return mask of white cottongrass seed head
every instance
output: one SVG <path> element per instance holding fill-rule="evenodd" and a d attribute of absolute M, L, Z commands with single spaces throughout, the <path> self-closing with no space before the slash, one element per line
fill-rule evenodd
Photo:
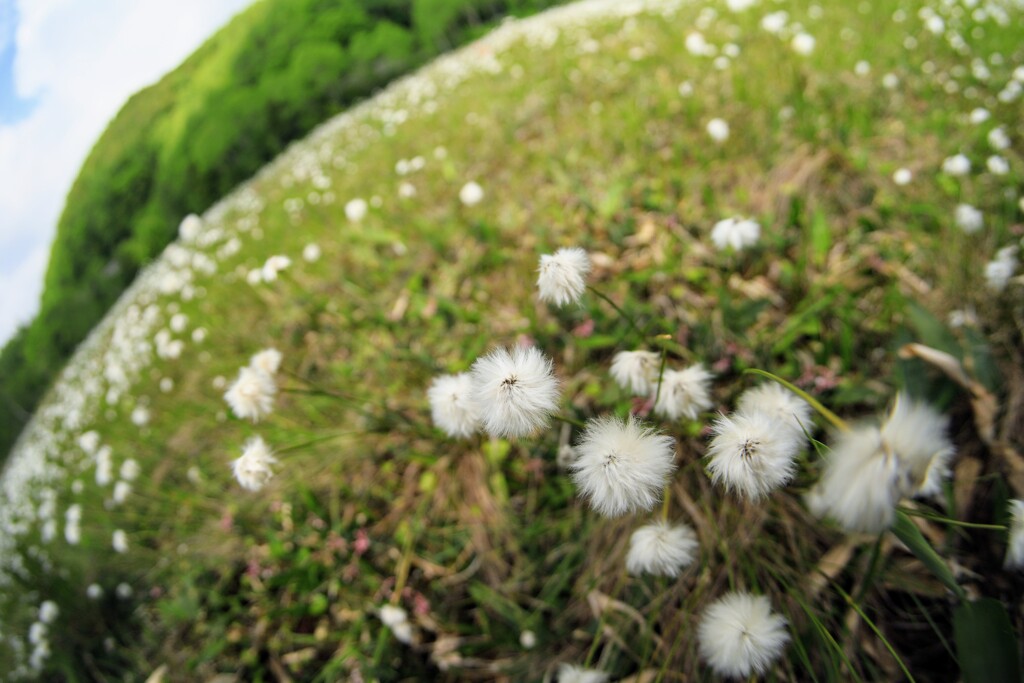
<path fill-rule="evenodd" d="M 1009 534 L 1004 566 L 1009 569 L 1024 569 L 1024 501 L 1017 499 L 1009 500 Z"/>
<path fill-rule="evenodd" d="M 893 180 L 896 185 L 904 186 L 910 183 L 913 178 L 913 174 L 911 170 L 907 168 L 898 168 L 893 175 Z"/>
<path fill-rule="evenodd" d="M 964 154 L 957 154 L 945 159 L 942 164 L 942 171 L 948 175 L 953 176 L 965 176 L 970 172 L 971 168 L 970 160 Z"/>
<path fill-rule="evenodd" d="M 610 372 L 613 378 L 619 386 L 637 396 L 643 396 L 651 394 L 656 383 L 661 362 L 661 358 L 658 352 L 640 350 L 636 351 L 623 351 L 616 353 L 612 361 Z"/>
<path fill-rule="evenodd" d="M 915 495 L 930 496 L 940 492 L 942 481 L 950 475 L 949 464 L 956 451 L 947 435 L 948 419 L 929 405 L 911 398 L 905 394 L 898 394 L 888 417 L 881 427 L 881 436 L 886 447 L 896 454 L 902 467 L 908 475 L 909 488 L 904 495 Z"/>
<path fill-rule="evenodd" d="M 528 436 L 546 425 L 551 414 L 557 410 L 560 397 L 559 383 L 554 374 L 552 361 L 535 347 L 516 346 L 511 349 L 499 348 L 476 360 L 470 370 L 472 381 L 472 401 L 478 408 L 482 426 L 489 435 L 499 437 L 517 437 Z"/>
<path fill-rule="evenodd" d="M 364 219 L 368 211 L 368 204 L 365 199 L 359 198 L 355 198 L 346 202 L 344 209 L 346 217 L 350 222 L 357 223 Z"/>
<path fill-rule="evenodd" d="M 659 520 L 641 527 L 632 533 L 626 559 L 627 570 L 631 575 L 649 574 L 674 578 L 685 568 L 695 561 L 699 547 L 697 538 L 693 530 L 685 524 L 672 525 L 665 521 Z"/>
<path fill-rule="evenodd" d="M 383 624 L 388 627 L 399 641 L 403 643 L 408 644 L 412 642 L 412 632 L 411 625 L 408 619 L 407 613 L 403 608 L 388 604 L 379 608 L 378 614 Z"/>
<path fill-rule="evenodd" d="M 1005 289 L 1014 275 L 1018 267 L 1017 250 L 1016 244 L 1000 249 L 995 259 L 986 264 L 984 271 L 984 278 L 989 289 L 1000 292 Z"/>
<path fill-rule="evenodd" d="M 671 420 L 677 420 L 681 418 L 696 419 L 699 414 L 712 406 L 710 395 L 710 380 L 714 376 L 699 363 L 683 370 L 668 370 L 663 371 L 660 389 L 656 386 L 652 389 L 652 396 L 657 396 L 653 409 L 655 413 Z"/>
<path fill-rule="evenodd" d="M 763 674 L 780 655 L 789 638 L 785 618 L 772 612 L 768 598 L 743 592 L 731 592 L 710 605 L 702 616 L 698 631 L 699 650 L 701 658 L 709 664 L 716 674 L 724 677 L 745 678 L 753 674 Z"/>
<path fill-rule="evenodd" d="M 801 55 L 805 56 L 811 54 L 814 50 L 816 43 L 816 38 L 805 32 L 800 32 L 795 35 L 792 40 L 792 47 L 794 51 Z"/>
<path fill-rule="evenodd" d="M 459 198 L 462 204 L 466 206 L 473 206 L 481 202 L 484 197 L 484 190 L 479 184 L 474 181 L 470 181 L 463 185 L 459 193 Z"/>
<path fill-rule="evenodd" d="M 976 208 L 966 203 L 957 204 L 955 211 L 955 221 L 958 227 L 966 234 L 974 234 L 983 228 L 984 220 L 982 212 Z"/>
<path fill-rule="evenodd" d="M 802 438 L 797 436 L 790 427 L 781 424 L 764 413 L 740 411 L 730 416 L 720 416 L 713 424 L 713 435 L 707 451 L 708 462 L 707 469 L 713 482 L 754 501 L 758 500 L 790 481 L 796 470 L 795 458 L 799 450 Z"/>
<path fill-rule="evenodd" d="M 283 357 L 281 352 L 273 348 L 268 348 L 259 352 L 251 357 L 249 367 L 255 369 L 260 370 L 268 375 L 272 376 L 278 371 Z"/>
<path fill-rule="evenodd" d="M 591 268 L 590 260 L 585 250 L 577 247 L 559 249 L 552 255 L 545 254 L 540 257 L 537 283 L 540 300 L 559 306 L 578 302 L 586 287 L 586 278 Z"/>
<path fill-rule="evenodd" d="M 559 665 L 557 680 L 560 683 L 606 683 L 609 678 L 608 674 L 599 670 L 589 669 L 565 663 Z"/>
<path fill-rule="evenodd" d="M 451 437 L 464 438 L 471 436 L 479 427 L 479 419 L 477 407 L 472 398 L 473 385 L 470 373 L 466 372 L 455 375 L 445 375 L 434 378 L 427 392 L 433 423 Z"/>
<path fill-rule="evenodd" d="M 115 551 L 122 554 L 126 553 L 128 550 L 128 541 L 126 532 L 119 529 L 113 532 L 112 539 L 112 546 Z"/>
<path fill-rule="evenodd" d="M 632 414 L 624 420 L 610 415 L 589 420 L 579 442 L 576 446 L 577 458 L 569 467 L 572 479 L 582 495 L 598 513 L 608 517 L 616 517 L 630 512 L 651 510 L 658 502 L 669 476 L 675 467 L 675 439 L 645 425 Z"/>
<path fill-rule="evenodd" d="M 714 118 L 707 122 L 706 128 L 707 132 L 714 142 L 722 143 L 728 139 L 730 132 L 730 127 L 726 121 L 720 118 Z"/>
<path fill-rule="evenodd" d="M 749 414 L 756 412 L 763 413 L 783 427 L 791 430 L 800 441 L 814 429 L 811 406 L 804 400 L 778 383 L 766 382 L 743 392 L 737 402 L 737 411 Z"/>
<path fill-rule="evenodd" d="M 243 448 L 242 456 L 231 462 L 232 472 L 236 479 L 243 488 L 252 491 L 259 491 L 273 477 L 274 473 L 271 466 L 278 462 L 267 445 L 262 438 L 257 436 L 247 441 Z"/>
<path fill-rule="evenodd" d="M 252 419 L 254 423 L 272 412 L 276 387 L 273 380 L 269 374 L 261 370 L 250 367 L 243 367 L 234 383 L 230 386 L 224 395 L 226 401 L 236 416 L 242 419 Z"/>
<path fill-rule="evenodd" d="M 760 238 L 760 225 L 752 220 L 733 217 L 718 221 L 712 228 L 711 239 L 717 250 L 722 251 L 729 249 L 737 251 L 754 246 Z"/>

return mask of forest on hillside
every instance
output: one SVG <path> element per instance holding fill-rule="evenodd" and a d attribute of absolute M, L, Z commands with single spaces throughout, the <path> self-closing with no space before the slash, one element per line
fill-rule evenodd
<path fill-rule="evenodd" d="M 434 56 L 480 35 L 505 16 L 523 16 L 555 4 L 559 0 L 261 0 L 231 21 L 174 71 L 128 100 L 93 147 L 69 193 L 57 227 L 37 318 L 18 330 L 0 353 L 0 463 L 4 458 L 65 361 L 144 266 L 172 240 L 184 215 L 206 209 L 313 127 Z"/>

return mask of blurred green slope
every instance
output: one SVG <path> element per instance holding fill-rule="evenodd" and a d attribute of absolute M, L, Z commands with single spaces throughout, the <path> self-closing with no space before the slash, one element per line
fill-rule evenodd
<path fill-rule="evenodd" d="M 56 230 L 38 316 L 14 335 L 0 354 L 0 461 L 4 458 L 63 363 L 143 266 L 171 240 L 183 215 L 202 211 L 323 120 L 441 52 L 478 36 L 503 16 L 531 14 L 560 0 L 262 0 L 234 18 L 175 70 L 129 99 L 93 147 L 70 191 Z"/>

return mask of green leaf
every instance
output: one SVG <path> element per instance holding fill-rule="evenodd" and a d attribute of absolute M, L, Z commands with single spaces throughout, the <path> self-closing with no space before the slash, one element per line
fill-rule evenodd
<path fill-rule="evenodd" d="M 945 562 L 932 547 L 908 515 L 902 511 L 896 511 L 896 519 L 891 530 L 932 573 L 961 599 L 965 599 L 965 592 L 959 585 Z"/>
<path fill-rule="evenodd" d="M 955 609 L 953 617 L 954 635 L 964 683 L 1019 683 L 1021 679 L 1021 666 L 1018 640 L 1005 607 L 1001 602 L 991 598 L 983 598 L 974 602 L 964 602 Z"/>
<path fill-rule="evenodd" d="M 827 255 L 832 243 L 831 238 L 831 232 L 824 212 L 820 211 L 816 211 L 811 222 L 810 228 L 810 232 L 813 260 L 816 265 L 820 266 L 824 265 Z"/>

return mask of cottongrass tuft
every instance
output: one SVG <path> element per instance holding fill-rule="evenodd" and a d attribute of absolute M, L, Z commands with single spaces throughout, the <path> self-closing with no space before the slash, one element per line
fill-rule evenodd
<path fill-rule="evenodd" d="M 262 371 L 272 377 L 279 369 L 283 356 L 281 352 L 273 348 L 268 348 L 259 352 L 251 357 L 249 367 L 255 369 Z"/>
<path fill-rule="evenodd" d="M 659 520 L 641 527 L 632 533 L 626 560 L 627 571 L 632 575 L 649 574 L 674 578 L 686 567 L 692 564 L 696 558 L 699 544 L 695 534 L 691 528 L 684 524 L 672 525 L 665 521 Z"/>
<path fill-rule="evenodd" d="M 720 416 L 713 424 L 713 436 L 707 452 L 709 460 L 707 467 L 714 485 L 724 484 L 727 490 L 736 492 L 752 500 L 756 501 L 789 482 L 795 473 L 796 467 L 795 457 L 799 449 L 801 437 L 797 436 L 789 425 L 779 423 L 764 413 L 739 411 L 731 416 Z"/>
<path fill-rule="evenodd" d="M 537 283 L 540 300 L 559 306 L 578 302 L 586 287 L 586 277 L 591 267 L 590 258 L 582 248 L 575 247 L 558 249 L 553 255 L 541 255 L 539 263 L 539 274 Z"/>
<path fill-rule="evenodd" d="M 1007 569 L 1024 569 L 1024 501 L 1017 499 L 1009 500 L 1009 511 L 1010 517 L 1008 542 L 1004 564 Z"/>
<path fill-rule="evenodd" d="M 701 656 L 719 676 L 735 678 L 744 678 L 754 674 L 763 674 L 780 655 L 789 638 L 785 617 L 772 613 L 769 598 L 742 592 L 732 592 L 714 602 L 703 614 L 698 630 L 699 650 Z"/>
<path fill-rule="evenodd" d="M 403 608 L 388 604 L 379 608 L 378 614 L 383 624 L 388 627 L 399 641 L 406 644 L 410 644 L 413 639 L 412 627 L 408 619 L 407 613 Z"/>
<path fill-rule="evenodd" d="M 528 436 L 547 424 L 551 414 L 557 410 L 560 393 L 558 381 L 554 375 L 552 361 L 536 348 L 518 346 L 511 349 L 499 348 L 476 360 L 470 370 L 472 381 L 472 401 L 478 408 L 483 429 L 493 437 L 517 437 Z"/>
<path fill-rule="evenodd" d="M 242 456 L 231 462 L 232 471 L 236 479 L 243 488 L 252 491 L 259 491 L 273 477 L 274 473 L 270 466 L 278 462 L 267 445 L 262 438 L 257 436 L 247 441 L 243 449 Z"/>
<path fill-rule="evenodd" d="M 224 395 L 226 401 L 236 416 L 242 419 L 251 419 L 255 423 L 272 412 L 276 387 L 270 375 L 262 370 L 250 367 L 242 367 L 237 379 L 228 389 Z"/>
<path fill-rule="evenodd" d="M 433 422 L 450 437 L 463 438 L 471 436 L 479 426 L 479 417 L 476 404 L 472 400 L 473 383 L 471 374 L 467 372 L 456 375 L 445 375 L 434 378 L 428 390 L 427 394 L 431 409 Z"/>
<path fill-rule="evenodd" d="M 958 154 L 945 158 L 942 164 L 942 170 L 945 174 L 956 177 L 967 175 L 971 169 L 971 164 L 969 159 L 963 154 Z"/>
<path fill-rule="evenodd" d="M 598 513 L 608 517 L 614 517 L 636 511 L 649 511 L 659 502 L 662 491 L 675 465 L 675 441 L 673 437 L 661 434 L 630 414 L 625 420 L 612 416 L 599 417 L 589 420 L 576 449 L 578 457 L 569 467 L 575 485 Z"/>
<path fill-rule="evenodd" d="M 710 395 L 710 380 L 714 376 L 699 363 L 683 370 L 665 370 L 663 374 L 660 389 L 656 387 L 652 390 L 652 394 L 657 396 L 653 408 L 655 413 L 671 420 L 677 420 L 681 418 L 696 419 L 699 414 L 712 406 Z"/>
<path fill-rule="evenodd" d="M 126 532 L 120 529 L 113 531 L 112 540 L 112 546 L 115 551 L 122 554 L 126 553 L 128 550 L 128 541 Z"/>
<path fill-rule="evenodd" d="M 984 271 L 984 277 L 988 288 L 997 292 L 1004 290 L 1017 270 L 1018 264 L 1017 254 L 1018 250 L 1016 244 L 1000 249 L 993 260 L 986 264 Z"/>
<path fill-rule="evenodd" d="M 720 118 L 713 118 L 707 123 L 706 130 L 712 140 L 718 143 L 722 143 L 728 139 L 730 133 L 730 129 L 727 122 Z"/>
<path fill-rule="evenodd" d="M 969 204 L 961 203 L 955 208 L 955 221 L 958 227 L 966 234 L 973 234 L 979 231 L 983 227 L 984 221 L 982 212 Z"/>
<path fill-rule="evenodd" d="M 558 683 L 606 683 L 609 678 L 608 674 L 599 670 L 589 669 L 568 664 L 563 663 L 559 665 L 557 680 Z"/>
<path fill-rule="evenodd" d="M 767 382 L 742 392 L 737 402 L 737 411 L 749 414 L 756 412 L 762 413 L 774 420 L 782 427 L 790 429 L 798 439 L 802 439 L 815 428 L 811 421 L 812 413 L 811 406 L 804 400 L 786 388 L 774 382 Z"/>
<path fill-rule="evenodd" d="M 639 350 L 618 352 L 613 359 L 610 371 L 613 378 L 620 387 L 630 391 L 637 396 L 642 396 L 652 394 L 658 375 L 660 367 L 660 354 L 650 351 Z"/>
<path fill-rule="evenodd" d="M 473 181 L 469 181 L 463 185 L 459 193 L 459 198 L 462 204 L 466 206 L 474 206 L 482 201 L 484 197 L 484 190 L 479 184 Z"/>
<path fill-rule="evenodd" d="M 711 240 L 719 251 L 731 250 L 738 251 L 754 246 L 760 238 L 760 225 L 752 220 L 733 217 L 722 220 L 714 225 L 711 234 Z"/>

